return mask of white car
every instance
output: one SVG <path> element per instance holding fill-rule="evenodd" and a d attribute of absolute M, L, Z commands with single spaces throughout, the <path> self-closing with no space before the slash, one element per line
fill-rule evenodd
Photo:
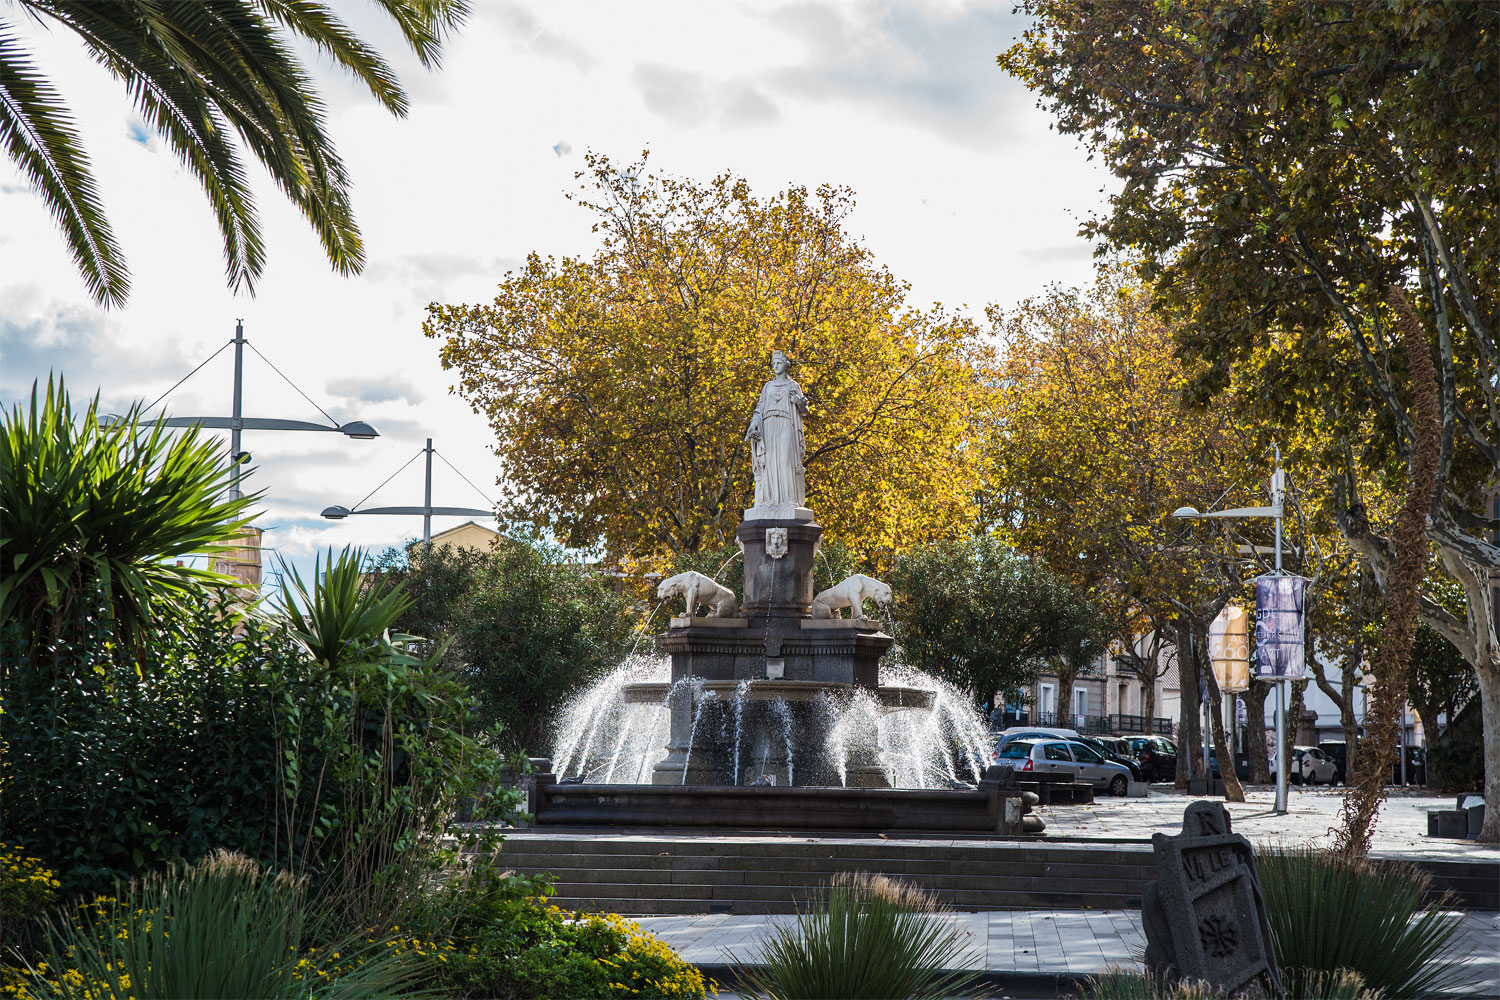
<path fill-rule="evenodd" d="M 1292 751 L 1292 759 L 1289 768 L 1289 783 L 1314 785 L 1322 783 L 1333 784 L 1337 771 L 1337 764 L 1318 747 L 1302 746 L 1293 746 Z M 1274 752 L 1269 763 L 1272 780 L 1276 779 L 1277 763 Z"/>

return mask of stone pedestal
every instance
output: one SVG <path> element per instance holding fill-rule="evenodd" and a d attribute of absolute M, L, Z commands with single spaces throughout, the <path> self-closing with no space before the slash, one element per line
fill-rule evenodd
<path fill-rule="evenodd" d="M 755 619 L 774 617 L 806 617 L 813 597 L 813 578 L 817 553 L 823 529 L 814 522 L 794 519 L 770 520 L 745 520 L 737 529 L 736 538 L 743 552 L 744 582 L 741 615 Z"/>

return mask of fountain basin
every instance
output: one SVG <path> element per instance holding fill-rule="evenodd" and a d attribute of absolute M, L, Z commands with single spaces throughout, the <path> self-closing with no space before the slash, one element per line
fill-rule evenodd
<path fill-rule="evenodd" d="M 809 702 L 822 697 L 849 698 L 854 695 L 856 685 L 813 681 L 768 679 L 749 682 L 741 692 L 741 682 L 732 680 L 706 681 L 689 689 L 697 693 L 694 698 L 717 697 L 729 702 L 739 698 L 753 702 Z M 887 685 L 877 688 L 874 694 L 881 707 L 886 710 L 909 709 L 931 709 L 935 701 L 936 691 L 914 687 Z M 620 694 L 625 704 L 664 704 L 673 685 L 667 682 L 638 682 L 624 685 Z"/>

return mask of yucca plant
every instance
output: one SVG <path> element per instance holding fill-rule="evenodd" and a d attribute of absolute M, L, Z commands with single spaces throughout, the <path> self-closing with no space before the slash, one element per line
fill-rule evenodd
<path fill-rule="evenodd" d="M 125 302 L 129 273 L 108 224 L 82 141 L 64 100 L 29 55 L 8 16 L 12 9 L 39 23 L 71 30 L 88 54 L 124 86 L 144 120 L 202 187 L 211 203 L 221 232 L 230 287 L 251 289 L 264 266 L 265 248 L 248 172 L 235 133 L 315 230 L 332 265 L 341 273 L 357 273 L 363 265 L 362 241 L 349 202 L 349 180 L 343 163 L 325 129 L 325 107 L 299 54 L 307 45 L 360 81 L 389 112 L 404 117 L 408 100 L 390 64 L 342 21 L 334 7 L 306 0 L 196 0 L 184 3 L 155 0 L 19 0 L 0 9 L 0 144 L 49 207 L 95 300 L 107 306 Z M 423 66 L 437 66 L 444 35 L 467 18 L 467 0 L 375 0 Z"/>
<path fill-rule="evenodd" d="M 291 1000 L 315 996 L 321 1000 L 378 1000 L 421 995 L 411 988 L 421 968 L 406 960 L 401 950 L 364 934 L 347 934 L 314 950 L 302 948 L 309 914 L 303 882 L 282 873 L 267 872 L 250 859 L 220 851 L 187 868 L 152 875 L 120 887 L 116 898 L 82 906 L 75 916 L 59 917 L 49 922 L 42 963 L 27 967 L 26 995 L 41 1000 L 121 1000 L 129 996 L 161 1000 Z"/>
<path fill-rule="evenodd" d="M 1471 984 L 1455 958 L 1462 917 L 1439 904 L 1424 903 L 1430 879 L 1422 872 L 1406 866 L 1377 866 L 1310 849 L 1260 849 L 1259 873 L 1283 984 L 1288 996 L 1317 996 L 1318 980 L 1343 969 L 1358 974 L 1365 989 L 1391 1000 L 1462 990 Z"/>
<path fill-rule="evenodd" d="M 346 546 L 337 556 L 329 549 L 326 566 L 321 555 L 315 559 L 313 586 L 306 585 L 296 569 L 283 562 L 281 593 L 283 608 L 295 637 L 306 646 L 314 659 L 330 667 L 367 658 L 389 643 L 388 628 L 412 603 L 400 586 L 382 593 L 365 571 L 363 550 Z"/>
<path fill-rule="evenodd" d="M 0 521 L 0 626 L 17 621 L 36 639 L 77 611 L 83 597 L 102 589 L 105 614 L 113 619 L 118 635 L 130 642 L 142 632 L 157 602 L 170 602 L 208 585 L 231 585 L 233 579 L 175 562 L 191 553 L 212 553 L 249 524 L 244 514 L 256 497 L 229 497 L 230 472 L 218 442 L 196 428 L 169 432 L 161 420 L 145 421 L 138 405 L 121 418 L 101 427 L 97 395 L 81 413 L 74 411 L 63 381 L 49 378 L 44 395 L 34 382 L 28 409 L 18 405 L 0 418 Z"/>
<path fill-rule="evenodd" d="M 977 972 L 950 971 L 967 964 L 965 934 L 944 919 L 945 910 L 927 893 L 883 876 L 866 873 L 840 873 L 831 880 L 823 907 L 799 913 L 794 926 L 773 928 L 760 965 L 751 965 L 732 956 L 740 982 L 772 1000 L 812 1000 L 833 997 L 867 1000 L 878 998 L 922 1000 L 976 995 Z"/>

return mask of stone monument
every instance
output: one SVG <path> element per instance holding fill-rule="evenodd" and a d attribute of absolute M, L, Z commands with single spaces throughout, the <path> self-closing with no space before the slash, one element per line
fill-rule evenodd
<path fill-rule="evenodd" d="M 1181 835 L 1152 835 L 1159 879 L 1144 890 L 1142 913 L 1147 944 L 1145 959 L 1149 973 L 1168 984 L 1186 979 L 1206 981 L 1231 996 L 1252 995 L 1280 996 L 1281 987 L 1252 848 L 1246 837 L 1232 833 L 1229 811 L 1219 802 L 1197 801 L 1186 807 Z"/>
<path fill-rule="evenodd" d="M 889 587 L 868 578 L 846 581 L 853 618 L 834 617 L 823 604 L 814 615 L 814 572 L 823 529 L 806 503 L 804 418 L 809 406 L 800 386 L 790 375 L 791 360 L 780 350 L 772 355 L 773 378 L 763 386 L 745 434 L 754 476 L 754 498 L 735 534 L 743 556 L 743 595 L 737 616 L 694 617 L 692 606 L 657 640 L 658 648 L 671 657 L 671 731 L 667 757 L 653 768 L 653 784 L 692 784 L 743 783 L 747 775 L 774 774 L 782 784 L 840 784 L 869 787 L 888 783 L 873 756 L 851 762 L 840 776 L 813 760 L 799 761 L 794 771 L 787 757 L 792 740 L 747 734 L 745 704 L 759 702 L 775 707 L 775 726 L 813 732 L 820 723 L 819 699 L 847 697 L 859 688 L 877 695 L 885 704 L 910 705 L 923 693 L 908 689 L 879 689 L 878 662 L 894 640 L 851 602 L 857 596 L 889 599 Z M 726 712 L 725 728 L 734 758 L 726 769 L 723 745 L 693 747 L 693 736 L 701 711 Z M 744 744 L 758 741 L 766 748 L 752 770 L 739 766 Z M 850 734 L 853 744 L 875 743 L 859 734 Z"/>

